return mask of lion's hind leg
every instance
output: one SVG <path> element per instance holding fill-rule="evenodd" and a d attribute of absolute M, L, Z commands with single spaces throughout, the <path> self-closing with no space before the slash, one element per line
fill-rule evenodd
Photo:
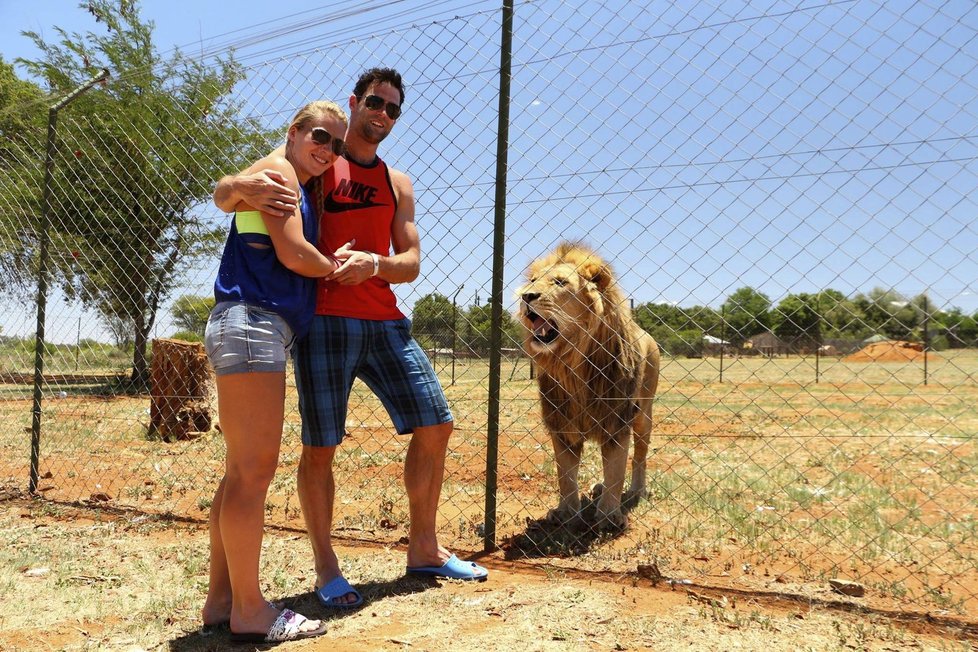
<path fill-rule="evenodd" d="M 632 460 L 631 479 L 630 485 L 623 498 L 623 504 L 628 508 L 633 508 L 640 500 L 648 498 L 647 475 L 647 460 L 652 428 L 651 409 L 651 401 L 648 401 L 648 410 L 640 409 L 634 421 L 634 451 Z"/>

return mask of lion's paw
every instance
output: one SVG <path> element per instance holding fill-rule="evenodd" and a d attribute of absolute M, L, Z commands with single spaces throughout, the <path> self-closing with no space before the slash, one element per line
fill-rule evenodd
<path fill-rule="evenodd" d="M 642 500 L 648 500 L 650 493 L 647 488 L 643 487 L 635 490 L 630 489 L 623 494 L 622 505 L 627 508 L 633 508 Z"/>
<path fill-rule="evenodd" d="M 561 507 L 557 507 L 549 510 L 545 518 L 545 521 L 556 524 L 568 524 L 578 519 L 580 512 L 571 508 Z"/>
<path fill-rule="evenodd" d="M 627 518 L 620 508 L 617 508 L 608 512 L 603 512 L 599 507 L 595 514 L 595 520 L 594 524 L 597 529 L 601 531 L 612 532 L 619 532 L 624 530 L 627 526 Z"/>

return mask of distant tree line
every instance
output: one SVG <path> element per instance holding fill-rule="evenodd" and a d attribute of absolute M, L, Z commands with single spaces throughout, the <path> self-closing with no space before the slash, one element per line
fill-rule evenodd
<path fill-rule="evenodd" d="M 794 350 L 812 350 L 824 342 L 841 341 L 861 341 L 875 335 L 897 340 L 923 342 L 926 333 L 929 347 L 936 350 L 951 348 L 978 347 L 978 313 L 969 316 L 957 308 L 938 310 L 924 294 L 908 299 L 895 291 L 878 289 L 849 298 L 836 290 L 788 295 L 775 305 L 766 295 L 746 286 L 734 292 L 717 308 L 699 305 L 683 307 L 667 303 L 649 302 L 635 305 L 633 313 L 639 325 L 653 335 L 663 350 L 672 355 L 696 355 L 702 353 L 706 334 L 737 348 L 760 333 L 772 333 Z M 425 350 L 446 349 L 486 357 L 490 349 L 491 304 L 460 306 L 436 291 L 422 297 L 414 305 L 412 315 L 414 335 Z M 201 339 L 209 312 L 214 304 L 213 298 L 187 295 L 177 298 L 171 309 L 174 323 L 181 330 L 174 336 L 184 339 Z M 522 327 L 509 311 L 502 312 L 503 348 L 520 348 L 523 338 Z"/>
<path fill-rule="evenodd" d="M 743 287 L 730 294 L 718 308 L 699 305 L 684 307 L 666 303 L 647 302 L 634 306 L 633 313 L 639 325 L 653 335 L 664 351 L 672 355 L 697 355 L 703 352 L 705 334 L 739 348 L 761 333 L 771 333 L 793 350 L 812 351 L 822 343 L 834 341 L 861 341 L 875 335 L 895 340 L 923 342 L 926 336 L 928 347 L 938 350 L 978 346 L 978 313 L 969 315 L 957 308 L 947 310 L 937 309 L 924 293 L 910 299 L 895 291 L 878 288 L 849 297 L 832 288 L 816 293 L 799 293 L 787 295 L 776 304 L 766 295 L 750 287 Z M 414 335 L 426 349 L 445 348 L 485 355 L 489 352 L 490 305 L 456 306 L 444 295 L 431 293 L 416 301 L 412 315 Z M 518 347 L 523 340 L 522 326 L 507 312 L 503 312 L 503 347 Z"/>
<path fill-rule="evenodd" d="M 464 306 L 453 305 L 452 301 L 440 293 L 431 293 L 418 300 L 414 305 L 412 313 L 412 333 L 422 347 L 426 349 L 446 349 L 478 356 L 488 356 L 490 348 L 491 316 L 491 304 Z M 523 337 L 522 326 L 505 310 L 502 315 L 502 325 L 503 331 L 502 348 L 520 348 Z"/>
<path fill-rule="evenodd" d="M 894 340 L 921 342 L 926 338 L 929 348 L 938 350 L 978 346 L 978 313 L 969 315 L 957 308 L 946 310 L 938 309 L 925 293 L 908 299 L 896 291 L 879 288 L 850 297 L 830 288 L 817 293 L 788 294 L 775 305 L 768 296 L 750 287 L 743 287 L 728 296 L 719 309 L 697 305 L 686 307 L 651 302 L 635 306 L 635 320 L 658 341 L 664 350 L 674 355 L 697 354 L 703 350 L 703 335 L 712 336 L 739 348 L 752 338 L 763 333 L 772 333 L 793 350 L 811 350 L 827 341 L 861 341 L 875 335 Z"/>

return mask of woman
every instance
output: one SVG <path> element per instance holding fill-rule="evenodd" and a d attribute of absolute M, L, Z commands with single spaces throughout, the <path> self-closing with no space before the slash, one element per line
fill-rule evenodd
<path fill-rule="evenodd" d="M 288 128 L 286 145 L 253 164 L 247 172 L 277 172 L 301 198 L 300 207 L 285 219 L 257 211 L 244 204 L 237 205 L 215 284 L 216 303 L 204 333 L 207 353 L 216 373 L 221 429 L 226 442 L 226 471 L 214 498 L 210 519 L 210 583 L 203 611 L 204 627 L 229 621 L 232 640 L 243 642 L 275 642 L 318 636 L 325 632 L 325 625 L 267 602 L 262 595 L 258 575 L 266 493 L 277 467 L 284 417 L 286 361 L 293 342 L 306 333 L 315 308 L 315 278 L 330 275 L 338 266 L 336 258 L 324 256 L 316 249 L 319 220 L 303 185 L 325 173 L 341 151 L 348 118 L 336 103 L 320 101 L 303 106 Z M 348 246 L 344 245 L 335 255 L 343 256 Z"/>

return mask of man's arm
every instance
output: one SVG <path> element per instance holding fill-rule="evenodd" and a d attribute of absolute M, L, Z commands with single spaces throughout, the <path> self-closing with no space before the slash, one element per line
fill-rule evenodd
<path fill-rule="evenodd" d="M 265 213 L 280 217 L 287 217 L 292 214 L 298 206 L 298 196 L 288 185 L 290 180 L 278 171 L 271 169 L 265 169 L 251 174 L 241 173 L 224 177 L 218 182 L 213 195 L 213 200 L 216 206 L 226 213 L 233 212 L 238 204 L 244 203 Z"/>
<path fill-rule="evenodd" d="M 298 196 L 290 187 L 292 180 L 274 168 L 265 168 L 249 174 L 243 172 L 223 177 L 218 183 L 213 194 L 213 201 L 218 208 L 226 213 L 233 212 L 239 203 L 244 203 L 266 213 L 280 217 L 287 217 L 293 213 L 298 206 Z M 269 157 L 279 154 L 284 158 L 284 147 L 280 147 L 270 153 Z"/>
<path fill-rule="evenodd" d="M 391 240 L 394 252 L 393 256 L 378 256 L 379 268 L 377 276 L 390 283 L 408 283 L 413 281 L 419 276 L 421 255 L 419 236 L 414 222 L 415 206 L 413 187 L 409 178 L 401 172 L 391 169 L 391 180 L 398 202 L 398 206 L 391 228 Z M 345 260 L 339 269 L 327 278 L 345 285 L 357 285 L 373 275 L 374 267 L 373 255 L 368 252 L 354 251 Z"/>

